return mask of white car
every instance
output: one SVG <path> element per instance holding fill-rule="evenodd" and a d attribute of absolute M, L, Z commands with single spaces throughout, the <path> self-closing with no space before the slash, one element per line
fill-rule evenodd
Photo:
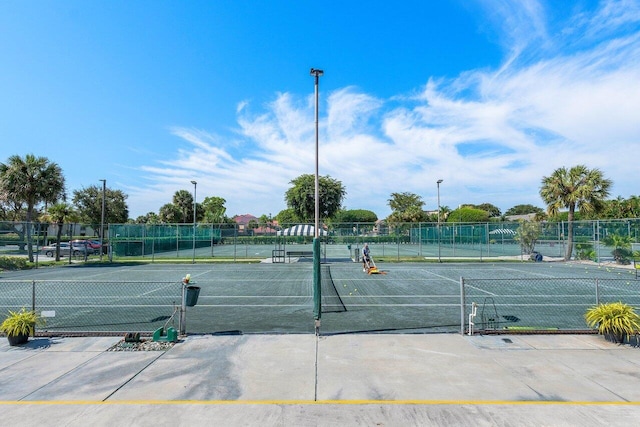
<path fill-rule="evenodd" d="M 78 245 L 74 244 L 72 247 L 68 242 L 60 242 L 60 255 L 62 256 L 69 255 L 70 250 L 73 256 L 78 256 L 92 253 L 92 250 L 85 245 Z M 53 243 L 49 245 L 41 248 L 41 252 L 50 257 L 55 257 L 57 244 Z"/>

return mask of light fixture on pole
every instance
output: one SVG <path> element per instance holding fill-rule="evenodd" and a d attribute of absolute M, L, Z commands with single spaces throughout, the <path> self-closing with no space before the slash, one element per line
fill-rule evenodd
<path fill-rule="evenodd" d="M 192 263 L 195 263 L 195 254 L 196 244 L 195 246 L 196 238 L 196 207 L 197 209 L 196 201 L 197 193 L 196 191 L 197 187 L 197 183 L 194 179 L 190 182 L 194 185 L 193 207 L 193 252 Z"/>
<path fill-rule="evenodd" d="M 441 248 L 440 227 L 440 209 L 441 211 L 440 204 L 440 191 L 439 189 L 440 185 L 443 181 L 444 180 L 440 179 L 438 180 L 437 181 L 437 202 L 438 206 L 437 217 L 437 223 L 438 245 L 438 261 L 441 262 Z"/>
<path fill-rule="evenodd" d="M 102 261 L 103 257 L 104 233 L 105 211 L 105 201 L 106 183 L 106 179 L 100 179 L 103 185 L 102 188 L 102 197 L 101 220 L 100 243 L 100 261 Z"/>
<path fill-rule="evenodd" d="M 310 73 L 315 79 L 315 185 L 314 189 L 315 201 L 315 224 L 314 237 L 319 238 L 319 163 L 318 159 L 319 155 L 319 129 L 318 131 L 319 123 L 318 114 L 319 106 L 318 102 L 319 96 L 319 77 L 323 75 L 323 70 L 311 68 Z"/>

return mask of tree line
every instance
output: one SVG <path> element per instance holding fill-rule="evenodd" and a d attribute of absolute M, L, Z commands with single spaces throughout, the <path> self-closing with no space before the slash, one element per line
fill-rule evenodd
<path fill-rule="evenodd" d="M 157 213 L 151 212 L 130 220 L 126 201 L 128 196 L 119 190 L 94 185 L 67 193 L 64 175 L 59 165 L 44 157 L 28 154 L 23 157 L 15 155 L 0 165 L 0 221 L 43 222 L 57 224 L 81 222 L 99 231 L 102 218 L 103 192 L 105 223 L 190 223 L 194 218 L 194 207 L 197 222 L 216 223 L 234 223 L 233 217 L 227 215 L 224 197 L 206 196 L 202 202 L 194 203 L 192 192 L 178 189 L 170 202 L 162 206 Z M 392 212 L 385 220 L 389 225 L 412 222 L 485 222 L 493 220 L 504 220 L 506 216 L 533 214 L 536 220 L 566 220 L 570 223 L 579 219 L 612 218 L 640 218 L 640 196 L 607 200 L 612 182 L 599 170 L 579 165 L 571 168 L 560 168 L 541 180 L 540 195 L 546 206 L 546 210 L 529 204 L 517 205 L 502 213 L 499 208 L 489 203 L 460 205 L 456 210 L 445 206 L 429 211 L 424 209 L 425 203 L 421 196 L 408 192 L 393 192 L 387 202 Z M 260 215 L 259 222 L 266 224 L 276 220 L 280 223 L 313 222 L 315 214 L 315 175 L 305 174 L 292 180 L 283 198 L 287 207 L 274 216 Z M 379 219 L 374 212 L 362 209 L 345 209 L 342 204 L 347 190 L 340 181 L 328 176 L 319 176 L 319 203 L 320 217 L 324 223 L 371 223 Z M 14 230 L 19 234 L 24 233 L 30 242 L 30 228 Z"/>

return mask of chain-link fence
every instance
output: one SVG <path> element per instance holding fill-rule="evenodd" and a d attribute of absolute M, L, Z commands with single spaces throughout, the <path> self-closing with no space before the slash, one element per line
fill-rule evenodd
<path fill-rule="evenodd" d="M 395 270 L 393 283 L 382 278 L 363 281 L 355 279 L 349 269 L 324 266 L 322 289 L 322 333 L 423 333 L 444 332 L 503 333 L 541 332 L 548 333 L 576 333 L 590 331 L 583 317 L 587 310 L 598 303 L 621 301 L 640 309 L 640 281 L 633 278 L 529 278 L 481 279 L 461 278 L 458 293 L 451 284 L 435 286 L 415 276 L 416 272 Z M 0 308 L 4 313 L 25 308 L 34 310 L 46 319 L 46 324 L 38 329 L 38 333 L 111 333 L 134 332 L 150 333 L 168 325 L 178 329 L 183 291 L 181 282 L 143 282 L 137 281 L 105 282 L 47 280 L 2 280 L 0 284 Z M 202 288 L 199 304 L 186 310 L 185 329 L 193 333 L 313 333 L 313 301 L 310 270 L 291 267 L 269 277 L 247 275 L 247 271 L 235 271 L 197 283 Z"/>
<path fill-rule="evenodd" d="M 534 223 L 537 230 L 526 239 L 520 222 L 458 223 L 413 223 L 389 224 L 379 222 L 375 223 L 322 223 L 321 235 L 323 256 L 327 258 L 357 258 L 363 244 L 375 245 L 375 256 L 398 260 L 421 258 L 440 258 L 480 260 L 498 257 L 517 257 L 528 258 L 532 249 L 546 257 L 564 258 L 569 244 L 567 222 L 548 222 Z M 288 261 L 287 252 L 309 252 L 313 236 L 313 226 L 301 224 L 210 224 L 199 223 L 195 224 L 109 224 L 104 241 L 110 259 L 190 259 L 196 260 L 219 259 L 234 261 L 248 259 L 271 259 L 275 262 Z M 621 260 L 613 253 L 621 248 L 627 251 L 627 260 L 640 249 L 640 219 L 573 221 L 573 235 L 571 239 L 571 258 L 596 261 Z M 0 255 L 25 255 L 29 247 L 43 259 L 50 259 L 41 248 L 57 240 L 57 233 L 61 230 L 61 241 L 80 239 L 99 239 L 91 227 L 81 224 L 52 225 L 36 223 L 0 222 Z M 87 260 L 96 259 L 90 255 Z"/>
<path fill-rule="evenodd" d="M 623 279 L 588 278 L 488 279 L 473 279 L 463 278 L 461 290 L 464 303 L 461 322 L 465 327 L 462 332 L 468 331 L 469 325 L 473 323 L 473 330 L 479 332 L 516 331 L 579 331 L 587 329 L 584 315 L 589 308 L 600 303 L 621 301 L 640 309 L 640 281 L 631 278 Z"/>
<path fill-rule="evenodd" d="M 535 223 L 537 228 L 530 243 L 523 235 L 521 222 L 461 223 L 406 223 L 390 225 L 379 223 L 334 223 L 322 224 L 321 240 L 324 257 L 358 259 L 359 250 L 365 242 L 376 246 L 376 256 L 391 259 L 432 258 L 477 259 L 501 257 L 530 257 L 531 248 L 545 257 L 564 258 L 569 243 L 567 222 L 547 222 Z M 311 224 L 304 229 L 301 224 L 255 224 L 251 227 L 237 224 L 198 224 L 163 225 L 110 224 L 109 241 L 113 257 L 172 258 L 206 258 L 247 259 L 268 258 L 291 251 L 310 250 L 313 236 Z M 619 236 L 618 242 L 623 242 L 631 251 L 640 249 L 640 219 L 584 221 L 573 222 L 572 257 L 599 262 L 612 259 L 616 246 L 609 241 L 611 236 Z M 288 231 L 295 228 L 308 231 L 292 234 Z"/>
<path fill-rule="evenodd" d="M 60 256 L 66 260 L 78 262 L 95 260 L 107 252 L 106 239 L 101 239 L 96 231 L 88 225 L 79 223 L 53 224 L 34 222 L 14 222 L 0 221 L 0 256 L 26 256 L 31 255 L 35 262 L 55 259 L 56 253 L 55 245 L 60 242 Z"/>
<path fill-rule="evenodd" d="M 182 288 L 181 283 L 171 282 L 142 282 L 138 281 L 122 282 L 31 280 L 33 281 L 19 281 L 5 280 L 0 283 L 0 304 L 3 313 L 27 308 L 35 311 L 43 317 L 45 324 L 38 328 L 40 332 L 45 331 L 54 333 L 69 332 L 115 332 L 128 331 L 151 332 L 163 326 L 181 304 Z M 176 315 L 173 320 L 177 323 L 179 319 Z"/>

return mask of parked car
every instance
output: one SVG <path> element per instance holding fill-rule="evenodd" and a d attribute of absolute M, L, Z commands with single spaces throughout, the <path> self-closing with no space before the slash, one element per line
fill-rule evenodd
<path fill-rule="evenodd" d="M 91 240 L 92 243 L 94 247 L 94 253 L 98 253 L 99 254 L 101 250 L 102 250 L 103 255 L 107 253 L 107 246 L 108 246 L 106 242 L 102 242 L 98 240 Z"/>
<path fill-rule="evenodd" d="M 107 252 L 107 246 L 106 241 L 103 245 L 99 240 L 89 240 L 93 249 L 94 249 L 94 253 L 99 254 L 102 247 L 102 251 L 105 255 Z"/>
<path fill-rule="evenodd" d="M 93 250 L 85 245 L 77 245 L 75 244 L 71 245 L 67 242 L 60 242 L 60 256 L 68 256 L 71 251 L 73 256 L 85 255 L 91 254 Z M 41 248 L 41 252 L 50 257 L 55 257 L 57 244 L 53 242 L 52 244 L 45 246 Z"/>
<path fill-rule="evenodd" d="M 90 240 L 81 240 L 77 239 L 72 241 L 73 246 L 74 245 L 83 245 L 87 247 L 89 251 L 87 252 L 90 253 L 99 253 L 101 247 L 100 242 L 98 242 Z"/>

